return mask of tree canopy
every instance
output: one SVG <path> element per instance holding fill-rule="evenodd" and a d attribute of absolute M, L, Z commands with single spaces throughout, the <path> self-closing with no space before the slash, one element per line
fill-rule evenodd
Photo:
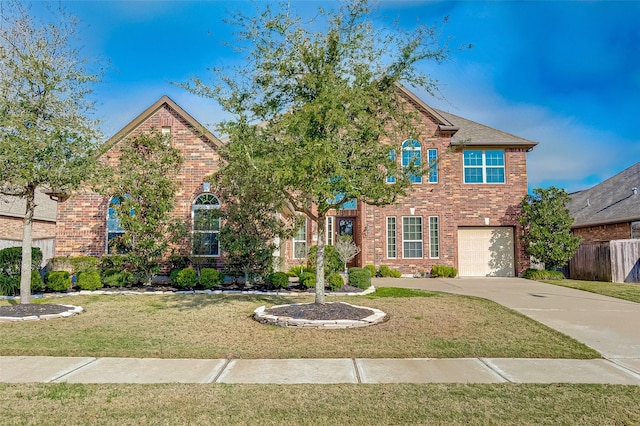
<path fill-rule="evenodd" d="M 391 151 L 399 152 L 402 141 L 420 134 L 419 122 L 412 108 L 398 90 L 397 83 L 404 82 L 434 92 L 437 84 L 415 66 L 422 61 L 440 62 L 448 56 L 447 46 L 439 43 L 437 27 L 419 27 L 409 32 L 379 28 L 372 23 L 369 1 L 355 0 L 344 3 L 339 10 L 319 10 L 315 19 L 305 21 L 285 6 L 274 9 L 269 5 L 255 16 L 236 14 L 231 21 L 239 27 L 237 46 L 247 57 L 240 67 L 215 70 L 217 79 L 211 86 L 198 78 L 184 85 L 188 90 L 215 99 L 234 117 L 221 124 L 221 130 L 229 136 L 226 159 L 229 165 L 220 173 L 232 173 L 248 169 L 259 171 L 274 199 L 284 200 L 315 223 L 318 234 L 316 302 L 324 303 L 324 223 L 327 213 L 353 199 L 372 205 L 384 205 L 395 202 L 411 185 L 410 176 L 424 173 L 422 164 L 413 164 L 404 170 L 398 166 Z M 386 184 L 388 175 L 395 176 L 395 184 Z"/>
<path fill-rule="evenodd" d="M 522 213 L 519 220 L 523 228 L 522 239 L 525 245 L 525 251 L 539 261 L 544 263 L 546 269 L 552 269 L 564 266 L 573 256 L 581 243 L 581 237 L 572 235 L 571 228 L 573 221 L 566 206 L 569 201 L 569 195 L 562 189 L 551 187 L 547 189 L 541 188 L 534 189 L 532 194 L 525 196 L 521 203 Z"/>
<path fill-rule="evenodd" d="M 77 188 L 92 169 L 94 154 L 100 137 L 96 121 L 90 118 L 94 106 L 90 98 L 93 85 L 99 78 L 99 74 L 91 72 L 89 64 L 72 45 L 78 28 L 76 19 L 60 10 L 53 11 L 53 20 L 49 22 L 37 22 L 29 14 L 28 7 L 17 1 L 3 4 L 0 32 L 0 193 L 26 199 L 26 207 L 24 223 L 21 286 L 21 303 L 30 303 L 30 291 L 32 223 L 35 206 L 34 195 L 37 187 L 43 187 L 57 194 L 67 193 Z"/>

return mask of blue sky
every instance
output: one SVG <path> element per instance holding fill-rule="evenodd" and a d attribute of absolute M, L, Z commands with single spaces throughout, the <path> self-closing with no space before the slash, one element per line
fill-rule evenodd
<path fill-rule="evenodd" d="M 640 1 L 538 1 L 532 2 L 498 1 L 381 1 L 375 13 L 376 21 L 389 24 L 397 20 L 402 27 L 410 29 L 416 25 L 438 23 L 447 15 L 450 21 L 443 29 L 443 37 L 450 38 L 450 47 L 473 45 L 472 49 L 457 49 L 443 65 L 424 63 L 425 70 L 439 81 L 441 97 L 434 98 L 419 90 L 414 90 L 427 104 L 540 143 L 528 156 L 529 188 L 556 186 L 572 191 L 590 187 L 640 161 Z M 232 28 L 221 21 L 230 11 L 241 10 L 248 13 L 255 9 L 250 1 L 60 1 L 66 10 L 81 19 L 82 55 L 110 61 L 102 83 L 97 87 L 98 111 L 106 136 L 112 135 L 160 97 L 167 94 L 201 122 L 213 129 L 222 116 L 220 109 L 212 100 L 196 97 L 169 82 L 187 82 L 192 77 L 210 78 L 207 67 L 228 65 L 238 59 L 224 43 L 232 40 Z M 320 6 L 331 7 L 335 2 L 291 1 L 292 8 L 308 13 Z M 42 9 L 35 3 L 34 12 Z"/>

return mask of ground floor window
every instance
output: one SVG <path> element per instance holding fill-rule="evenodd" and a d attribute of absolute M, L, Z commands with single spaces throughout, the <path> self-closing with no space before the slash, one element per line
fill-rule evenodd
<path fill-rule="evenodd" d="M 326 245 L 333 245 L 334 243 L 334 217 L 332 216 L 327 216 L 326 219 L 326 225 L 325 229 L 326 239 Z"/>
<path fill-rule="evenodd" d="M 409 217 L 403 217 L 403 258 L 423 258 L 423 231 L 422 216 L 411 216 Z"/>
<path fill-rule="evenodd" d="M 307 221 L 305 217 L 304 222 L 298 229 L 293 239 L 293 259 L 305 259 L 307 255 Z"/>
<path fill-rule="evenodd" d="M 397 257 L 396 236 L 396 217 L 387 217 L 387 258 L 395 259 Z"/>
<path fill-rule="evenodd" d="M 217 197 L 212 194 L 207 193 L 197 197 L 192 206 L 192 217 L 193 235 L 192 253 L 196 256 L 209 256 L 214 257 L 220 255 L 220 246 L 218 237 L 220 229 L 220 220 L 219 213 L 220 203 Z"/>
<path fill-rule="evenodd" d="M 436 216 L 429 216 L 429 236 L 430 254 L 430 258 L 439 258 L 439 218 Z"/>

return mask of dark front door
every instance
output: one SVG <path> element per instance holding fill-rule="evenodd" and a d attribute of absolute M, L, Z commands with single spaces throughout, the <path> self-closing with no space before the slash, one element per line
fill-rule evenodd
<path fill-rule="evenodd" d="M 358 246 L 360 246 L 356 228 L 356 217 L 336 217 L 337 223 L 337 232 L 338 236 L 350 236 L 353 242 Z M 347 263 L 347 267 L 353 267 L 358 265 L 358 259 L 359 255 L 356 255 L 351 261 Z"/>

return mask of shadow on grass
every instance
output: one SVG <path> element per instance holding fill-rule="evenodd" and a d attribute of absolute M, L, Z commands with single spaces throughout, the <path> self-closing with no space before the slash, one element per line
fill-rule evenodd
<path fill-rule="evenodd" d="M 297 303 L 304 303 L 306 299 L 294 297 L 263 295 L 250 294 L 246 295 L 201 295 L 197 294 L 192 296 L 184 295 L 176 295 L 168 296 L 166 300 L 171 304 L 165 308 L 170 309 L 186 310 L 193 309 L 202 309 L 213 306 L 220 306 L 240 302 L 245 302 L 257 305 L 256 307 L 263 305 L 277 305 Z"/>

